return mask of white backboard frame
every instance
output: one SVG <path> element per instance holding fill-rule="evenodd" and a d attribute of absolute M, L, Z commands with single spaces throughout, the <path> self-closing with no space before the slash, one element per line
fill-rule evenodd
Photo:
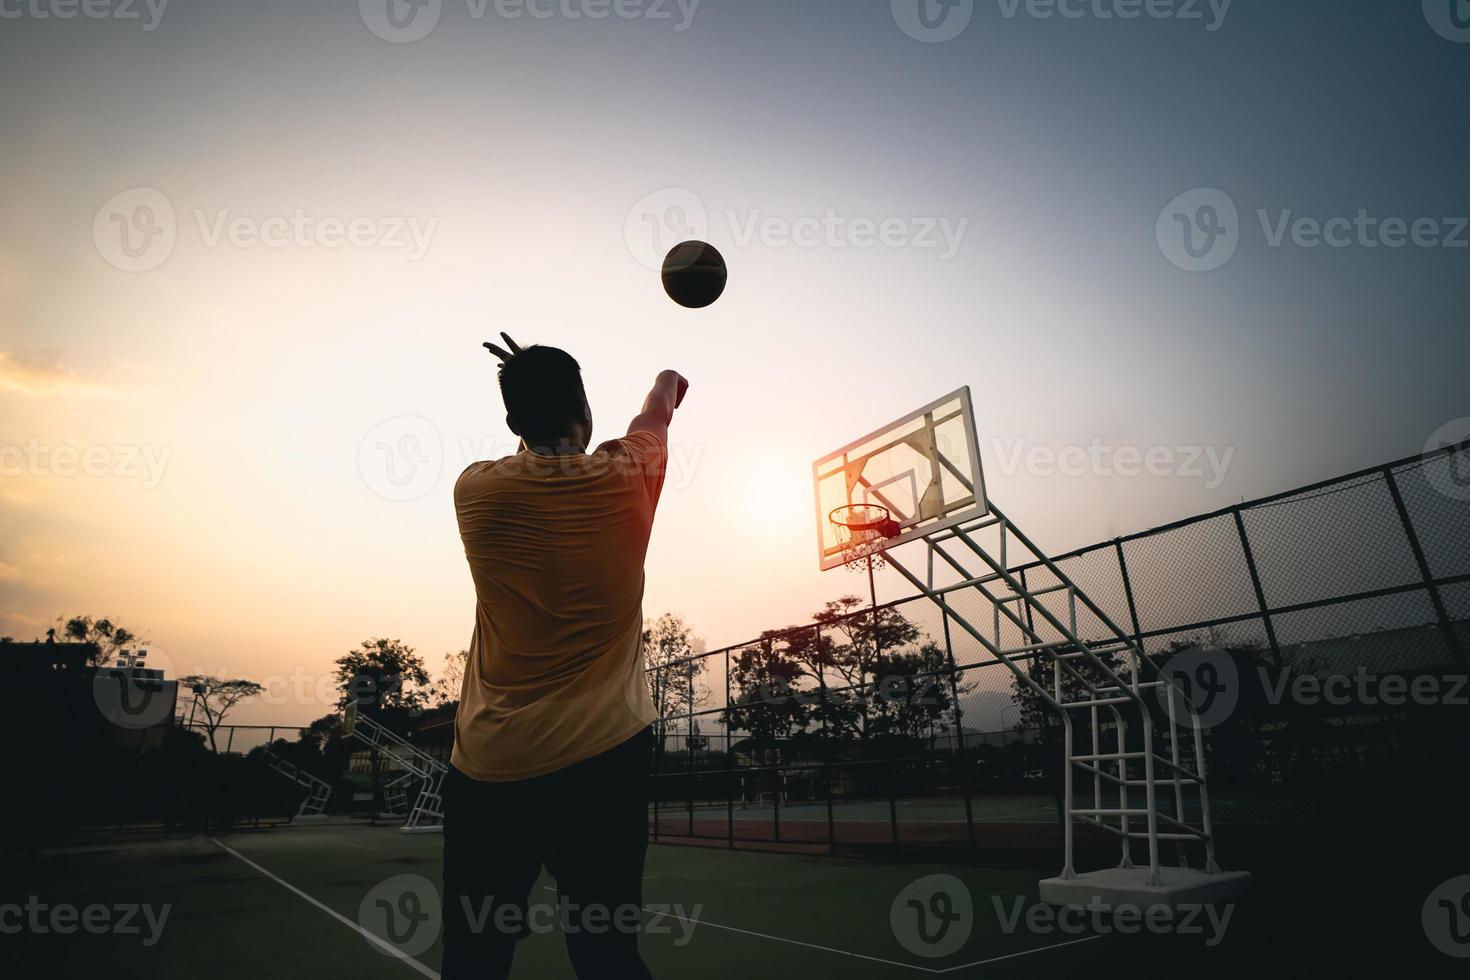
<path fill-rule="evenodd" d="M 891 548 L 984 516 L 990 511 L 985 490 L 970 389 L 966 385 L 821 458 L 813 464 L 813 488 L 816 511 L 818 556 L 823 571 L 847 564 L 840 549 L 828 544 L 829 508 L 822 500 L 822 481 L 844 471 L 851 461 L 847 455 L 882 438 L 887 434 L 928 416 L 953 402 L 959 402 L 960 421 L 969 456 L 968 467 L 963 471 L 955 464 L 952 475 L 962 475 L 973 489 L 971 502 L 936 519 L 925 520 L 919 514 L 902 524 L 902 532 L 887 545 Z M 852 499 L 849 492 L 847 503 L 861 503 L 866 501 Z"/>

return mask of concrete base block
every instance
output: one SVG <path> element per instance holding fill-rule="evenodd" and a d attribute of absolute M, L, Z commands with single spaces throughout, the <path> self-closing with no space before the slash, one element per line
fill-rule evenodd
<path fill-rule="evenodd" d="M 1070 879 L 1056 877 L 1040 881 L 1040 901 L 1049 905 L 1083 907 L 1100 905 L 1110 907 L 1129 905 L 1145 910 L 1158 906 L 1175 909 L 1183 905 L 1219 905 L 1236 901 L 1250 886 L 1251 874 L 1241 871 L 1209 873 L 1200 870 L 1167 867 L 1160 869 L 1160 883 L 1150 885 L 1148 868 L 1117 868 L 1081 873 Z"/>

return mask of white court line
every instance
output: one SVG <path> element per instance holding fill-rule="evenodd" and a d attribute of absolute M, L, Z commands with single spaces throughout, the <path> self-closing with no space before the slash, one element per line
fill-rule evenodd
<path fill-rule="evenodd" d="M 901 967 L 926 973 L 941 974 L 978 967 L 1005 959 L 1015 959 L 1019 956 L 1028 956 L 1034 952 L 1041 952 L 1091 942 L 1095 939 L 1104 939 L 1100 936 L 1084 936 L 1080 939 L 1070 939 L 1066 942 L 1008 953 L 1002 956 L 992 956 L 988 959 L 978 959 L 974 962 L 962 962 L 955 967 L 925 967 L 915 962 L 904 962 L 899 959 L 884 959 L 880 956 L 871 956 L 846 949 L 837 949 L 833 946 L 821 946 L 798 939 L 788 939 L 784 936 L 773 936 L 769 933 L 758 933 L 748 929 L 737 929 L 733 926 L 721 926 L 704 918 L 691 918 L 662 909 L 644 908 L 645 912 L 655 915 L 663 915 L 690 923 L 697 929 L 701 926 L 708 926 L 712 929 L 722 929 L 726 932 L 766 939 L 792 946 L 804 946 L 808 949 L 817 949 L 821 951 L 880 963 L 888 967 Z M 541 888 L 553 893 L 555 889 L 548 884 L 542 884 Z"/>
<path fill-rule="evenodd" d="M 361 935 L 384 952 L 403 961 L 422 975 L 433 980 L 441 980 L 441 975 L 351 920 L 332 909 L 308 894 L 280 878 L 258 864 L 211 836 L 211 841 L 264 876 L 290 891 Z"/>
<path fill-rule="evenodd" d="M 1099 939 L 1096 935 L 945 968 L 935 968 L 883 958 L 715 923 L 702 919 L 691 919 L 668 911 L 643 907 L 643 911 L 656 915 L 663 915 L 698 925 L 869 961 L 939 975 Z M 442 980 L 439 974 L 384 940 L 214 838 L 209 840 L 271 880 L 279 884 L 358 933 L 388 954 L 400 959 L 431 980 Z M 555 886 L 543 886 L 544 890 L 556 892 Z"/>

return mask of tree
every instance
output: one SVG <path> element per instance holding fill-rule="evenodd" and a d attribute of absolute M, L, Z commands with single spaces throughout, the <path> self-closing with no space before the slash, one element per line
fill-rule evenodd
<path fill-rule="evenodd" d="M 700 689 L 696 679 L 707 671 L 707 659 L 697 656 L 696 646 L 700 643 L 681 616 L 666 612 L 642 633 L 646 678 L 657 717 L 655 723 L 656 735 L 663 738 L 675 719 L 687 716 L 709 702 L 709 691 Z"/>
<path fill-rule="evenodd" d="M 356 701 L 359 707 L 377 710 L 401 708 L 417 713 L 427 706 L 430 683 L 430 677 L 420 656 L 398 639 L 374 638 L 365 641 L 356 649 L 337 659 L 335 673 L 341 693 L 337 706 L 345 708 L 349 702 Z"/>
<path fill-rule="evenodd" d="M 865 609 L 862 598 L 849 595 L 827 603 L 814 617 L 825 642 L 799 645 L 796 652 L 798 656 L 810 649 L 816 656 L 805 664 L 811 671 L 821 670 L 823 682 L 828 691 L 847 689 L 843 696 L 830 698 L 825 707 L 828 733 L 866 740 L 869 733 L 870 705 L 877 697 L 883 678 L 879 659 L 920 639 L 920 631 L 896 608 Z"/>
<path fill-rule="evenodd" d="M 759 749 L 771 748 L 808 728 L 812 712 L 813 699 L 796 691 L 804 670 L 801 664 L 782 646 L 765 637 L 756 645 L 740 650 L 731 661 L 732 700 L 723 713 L 727 728 L 748 731 L 752 742 Z"/>
<path fill-rule="evenodd" d="M 438 707 L 458 702 L 462 694 L 463 680 L 469 654 L 468 650 L 444 654 L 444 668 L 442 676 L 435 682 L 433 696 Z"/>
<path fill-rule="evenodd" d="M 95 644 L 99 653 L 89 660 L 89 666 L 101 666 L 115 660 L 124 649 L 148 642 L 145 638 L 105 617 L 97 619 L 85 616 L 76 616 L 68 619 L 58 618 L 58 622 L 63 622 L 62 632 L 67 639 L 74 642 Z"/>
<path fill-rule="evenodd" d="M 948 655 L 935 642 L 927 641 L 914 650 L 882 650 L 874 662 L 875 681 L 869 709 L 868 728 L 874 738 L 917 742 L 949 730 L 954 718 L 954 700 Z M 962 683 L 955 677 L 955 687 L 962 696 L 974 688 L 974 683 Z"/>
<path fill-rule="evenodd" d="M 192 691 L 196 704 L 204 713 L 204 723 L 212 750 L 218 752 L 216 733 L 227 715 L 239 702 L 263 693 L 264 688 L 258 683 L 243 679 L 220 679 L 212 676 L 195 674 L 181 678 L 179 682 L 181 687 Z"/>

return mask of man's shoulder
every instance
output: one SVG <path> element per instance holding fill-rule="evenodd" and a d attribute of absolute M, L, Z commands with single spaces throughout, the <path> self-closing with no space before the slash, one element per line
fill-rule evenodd
<path fill-rule="evenodd" d="M 464 469 L 456 481 L 455 488 L 456 498 L 463 491 L 484 485 L 487 480 L 493 480 L 501 474 L 505 467 L 506 461 L 516 458 L 512 456 L 494 460 L 478 461 L 472 463 Z"/>
<path fill-rule="evenodd" d="M 667 449 L 664 440 L 655 433 L 639 430 L 619 438 L 607 441 L 599 445 L 594 452 L 595 454 L 616 455 L 629 455 L 661 453 Z"/>

